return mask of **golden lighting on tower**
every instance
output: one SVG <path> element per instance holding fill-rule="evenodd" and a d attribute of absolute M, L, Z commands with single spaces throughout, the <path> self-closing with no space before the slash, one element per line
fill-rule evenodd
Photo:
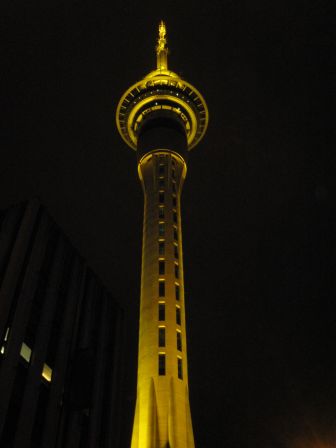
<path fill-rule="evenodd" d="M 116 114 L 117 128 L 124 141 L 137 152 L 139 177 L 144 192 L 144 215 L 138 359 L 137 396 L 131 448 L 195 448 L 189 402 L 188 381 L 187 348 L 185 316 L 182 234 L 181 225 L 181 193 L 187 170 L 186 155 L 204 136 L 208 122 L 208 110 L 205 100 L 196 88 L 168 69 L 167 29 L 162 20 L 159 25 L 156 48 L 157 68 L 129 88 L 120 99 Z"/>

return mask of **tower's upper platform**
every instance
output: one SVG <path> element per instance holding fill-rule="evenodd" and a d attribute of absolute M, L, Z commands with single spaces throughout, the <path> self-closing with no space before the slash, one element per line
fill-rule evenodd
<path fill-rule="evenodd" d="M 169 70 L 167 60 L 168 51 L 166 39 L 166 28 L 162 21 L 159 27 L 159 36 L 156 49 L 157 55 L 157 69 L 151 72 L 141 80 L 137 82 L 128 89 L 121 98 L 118 104 L 116 115 L 117 128 L 124 141 L 132 148 L 137 150 L 138 138 L 147 125 L 157 119 L 165 119 L 174 123 L 185 131 L 188 149 L 193 148 L 204 136 L 208 123 L 208 111 L 206 103 L 199 91 L 189 83 L 180 78 L 177 74 Z"/>

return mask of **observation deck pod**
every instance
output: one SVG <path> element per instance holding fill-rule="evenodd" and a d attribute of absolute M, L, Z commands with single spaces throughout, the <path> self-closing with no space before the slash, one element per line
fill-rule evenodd
<path fill-rule="evenodd" d="M 116 115 L 117 127 L 123 139 L 129 146 L 135 150 L 137 149 L 138 138 L 142 131 L 145 124 L 154 119 L 160 117 L 166 117 L 180 124 L 185 131 L 188 150 L 196 146 L 205 134 L 208 123 L 208 110 L 204 99 L 198 90 L 190 84 L 182 79 L 175 73 L 167 70 L 155 70 L 149 74 L 143 79 L 132 86 L 126 91 L 119 102 Z"/>
<path fill-rule="evenodd" d="M 177 74 L 168 69 L 167 57 L 168 53 L 165 24 L 161 22 L 159 29 L 159 37 L 156 49 L 157 53 L 157 69 L 151 72 L 140 81 L 131 86 L 124 94 L 119 101 L 116 114 L 116 122 L 119 133 L 125 142 L 134 150 L 138 149 L 138 139 L 145 128 L 152 127 L 149 123 L 153 120 L 159 119 L 166 122 L 168 127 L 182 130 L 186 141 L 186 149 L 189 150 L 196 146 L 205 134 L 208 123 L 208 110 L 205 100 L 198 90 L 189 83 L 180 78 Z"/>

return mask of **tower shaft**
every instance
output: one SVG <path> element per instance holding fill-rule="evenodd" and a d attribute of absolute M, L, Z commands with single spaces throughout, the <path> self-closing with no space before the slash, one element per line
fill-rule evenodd
<path fill-rule="evenodd" d="M 125 143 L 137 152 L 138 161 L 138 171 L 144 194 L 144 210 L 139 337 L 137 396 L 131 448 L 195 448 L 191 419 L 188 388 L 187 351 L 185 313 L 180 196 L 187 169 L 186 160 L 188 152 L 199 143 L 206 131 L 209 117 L 206 102 L 197 89 L 168 68 L 168 52 L 165 23 L 161 22 L 159 26 L 159 36 L 156 48 L 158 68 L 128 88 L 119 101 L 116 113 L 117 128 Z"/>
<path fill-rule="evenodd" d="M 194 448 L 194 443 L 189 404 L 188 387 L 187 354 L 185 319 L 182 241 L 180 206 L 180 195 L 186 172 L 186 164 L 182 157 L 176 153 L 168 150 L 155 150 L 146 154 L 139 162 L 138 169 L 144 193 L 144 210 L 140 318 L 138 366 L 137 401 L 131 448 Z"/>

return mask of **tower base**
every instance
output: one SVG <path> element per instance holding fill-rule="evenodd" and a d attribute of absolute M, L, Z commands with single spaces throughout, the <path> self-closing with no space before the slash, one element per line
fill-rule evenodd
<path fill-rule="evenodd" d="M 177 409 L 175 400 L 176 388 L 174 384 L 175 380 L 170 378 L 169 396 L 167 409 L 158 409 L 155 387 L 153 378 L 151 378 L 145 390 L 138 391 L 131 444 L 131 448 L 195 448 L 190 410 L 188 389 L 185 387 L 185 405 L 184 409 Z"/>

